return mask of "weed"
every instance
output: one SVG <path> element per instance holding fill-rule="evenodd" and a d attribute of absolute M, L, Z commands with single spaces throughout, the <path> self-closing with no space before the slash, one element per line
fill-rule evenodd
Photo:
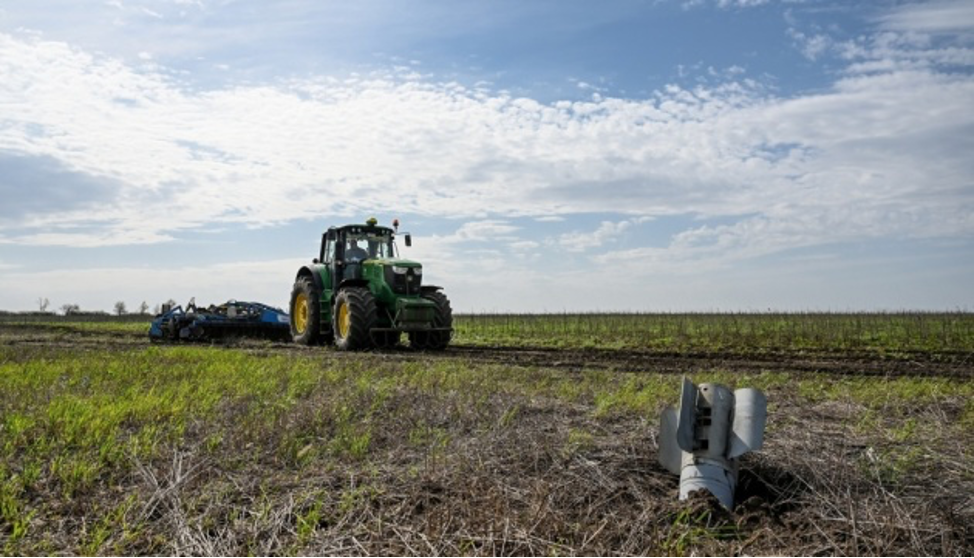
<path fill-rule="evenodd" d="M 575 428 L 571 428 L 568 432 L 566 441 L 561 453 L 566 458 L 577 453 L 582 453 L 591 449 L 595 446 L 595 437 L 592 433 L 585 430 Z"/>
<path fill-rule="evenodd" d="M 708 543 L 735 540 L 739 540 L 740 536 L 737 526 L 723 518 L 714 517 L 714 512 L 712 508 L 695 509 L 690 507 L 685 507 L 677 513 L 670 526 L 668 535 L 661 541 L 660 546 L 666 554 L 680 556 L 695 554 L 694 549 Z"/>
<path fill-rule="evenodd" d="M 319 499 L 315 498 L 305 511 L 297 514 L 296 519 L 297 545 L 302 546 L 306 544 L 314 534 L 323 518 L 322 508 L 324 503 Z"/>

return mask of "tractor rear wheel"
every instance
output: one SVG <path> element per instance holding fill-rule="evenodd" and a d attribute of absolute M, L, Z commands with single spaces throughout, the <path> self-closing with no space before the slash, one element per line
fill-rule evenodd
<path fill-rule="evenodd" d="M 359 287 L 347 287 L 339 292 L 336 298 L 333 316 L 333 327 L 335 342 L 338 349 L 346 351 L 373 348 L 373 343 L 370 330 L 376 326 L 377 318 L 377 308 L 374 297 L 367 288 Z"/>
<path fill-rule="evenodd" d="M 330 332 L 322 332 L 320 324 L 320 295 L 310 277 L 302 277 L 295 282 L 291 295 L 290 306 L 290 330 L 292 338 L 295 343 L 306 345 L 314 345 L 326 341 L 330 341 Z"/>
<path fill-rule="evenodd" d="M 426 350 L 445 350 L 451 339 L 452 331 L 415 331 L 409 333 L 410 346 L 415 349 Z M 435 303 L 436 307 L 432 324 L 436 328 L 452 328 L 452 309 L 446 295 L 439 291 L 424 293 L 422 297 Z"/>

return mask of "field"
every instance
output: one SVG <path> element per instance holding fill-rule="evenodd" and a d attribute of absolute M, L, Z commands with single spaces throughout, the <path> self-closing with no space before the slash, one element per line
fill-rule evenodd
<path fill-rule="evenodd" d="M 458 315 L 454 342 L 444 354 L 399 350 L 354 354 L 253 340 L 191 345 L 150 344 L 145 322 L 34 321 L 7 316 L 0 323 L 0 542 L 5 554 L 560 554 L 972 555 L 974 547 L 974 314 L 889 313 L 883 314 Z M 728 513 L 705 497 L 677 502 L 677 479 L 656 463 L 658 418 L 664 406 L 676 404 L 682 374 L 698 383 L 710 381 L 765 390 L 770 402 L 765 448 L 743 459 L 736 509 Z"/>

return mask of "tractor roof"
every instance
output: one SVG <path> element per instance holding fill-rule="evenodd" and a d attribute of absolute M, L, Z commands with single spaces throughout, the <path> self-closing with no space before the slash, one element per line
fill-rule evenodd
<path fill-rule="evenodd" d="M 376 225 L 354 224 L 350 224 L 338 227 L 330 227 L 330 229 L 346 232 L 369 232 L 378 233 L 383 232 L 394 233 L 393 229 L 384 226 Z"/>
<path fill-rule="evenodd" d="M 379 233 L 394 233 L 393 229 L 383 226 L 378 225 L 377 221 L 374 217 L 369 219 L 363 224 L 349 224 L 338 227 L 330 227 L 329 231 L 333 229 L 344 232 L 356 232 Z M 398 221 L 393 222 L 398 226 Z"/>

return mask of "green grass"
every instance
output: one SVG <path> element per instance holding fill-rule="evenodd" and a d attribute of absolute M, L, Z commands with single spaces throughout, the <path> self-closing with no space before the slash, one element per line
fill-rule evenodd
<path fill-rule="evenodd" d="M 713 351 L 756 352 L 774 350 L 850 351 L 862 350 L 895 356 L 903 352 L 974 351 L 974 313 L 872 313 L 850 314 L 829 313 L 745 314 L 724 313 L 710 314 L 566 314 L 528 315 L 458 315 L 454 322 L 457 342 L 479 345 L 539 346 L 558 348 L 607 348 L 648 349 L 668 351 Z"/>
<path fill-rule="evenodd" d="M 575 370 L 480 363 L 459 358 L 386 358 L 381 354 L 340 355 L 329 349 L 273 351 L 201 345 L 149 345 L 29 348 L 0 344 L 0 534 L 5 554 L 62 553 L 87 554 L 172 553 L 152 532 L 151 518 L 139 516 L 146 504 L 130 487 L 140 464 L 164 463 L 176 451 L 190 452 L 218 466 L 221 475 L 236 471 L 259 471 L 271 478 L 296 479 L 341 467 L 354 471 L 344 485 L 309 495 L 295 503 L 288 550 L 301 554 L 320 528 L 374 505 L 383 496 L 382 477 L 395 464 L 395 474 L 426 478 L 464 456 L 470 439 L 518 439 L 525 425 L 546 424 L 548 412 L 573 417 L 569 427 L 538 430 L 554 445 L 541 452 L 564 461 L 599 448 L 605 431 L 622 420 L 654 425 L 663 407 L 678 403 L 679 375 L 586 368 Z M 594 317 L 552 316 L 548 318 L 457 316 L 457 342 L 471 344 L 584 347 L 608 338 L 620 346 L 666 350 L 730 347 L 738 351 L 853 348 L 878 353 L 904 351 L 971 351 L 969 315 L 944 315 L 762 316 L 633 315 Z M 693 373 L 693 381 L 763 389 L 770 396 L 772 423 L 786 424 L 793 407 L 813 408 L 836 401 L 854 410 L 847 432 L 876 448 L 861 465 L 892 484 L 937 464 L 929 445 L 969 432 L 974 424 L 974 380 L 915 376 L 893 378 L 798 374 L 767 370 L 738 373 L 718 368 Z M 687 517 L 677 517 L 671 536 L 658 551 L 691 552 L 700 541 L 723 541 L 728 533 L 708 531 Z M 54 324 L 68 332 L 143 335 L 146 324 L 108 323 Z M 53 546 L 46 533 L 79 512 L 89 519 L 66 547 Z M 274 510 L 254 502 L 234 504 L 224 521 L 272 517 Z M 952 413 L 946 423 L 933 413 Z"/>
<path fill-rule="evenodd" d="M 887 407 L 908 404 L 920 406 L 950 397 L 971 398 L 974 394 L 974 383 L 946 378 L 904 377 L 888 378 L 850 377 L 837 381 L 833 378 L 822 376 L 813 376 L 799 380 L 798 384 L 799 396 L 812 401 L 835 400 L 851 400 L 870 409 L 882 409 Z"/>
<path fill-rule="evenodd" d="M 917 352 L 936 354 L 974 351 L 974 312 L 947 312 L 827 313 L 717 313 L 531 314 L 458 314 L 454 316 L 454 344 L 584 349 L 638 349 L 679 352 L 698 351 L 725 351 L 741 353 L 776 351 L 863 351 L 890 358 L 907 357 Z M 0 328 L 24 325 L 66 332 L 118 334 L 129 336 L 145 336 L 149 327 L 146 321 L 131 316 L 127 321 L 72 319 L 68 317 L 44 320 L 30 319 L 20 323 L 9 315 L 0 321 Z"/>
<path fill-rule="evenodd" d="M 0 442 L 8 453 L 20 458 L 21 463 L 44 460 L 43 472 L 54 479 L 66 498 L 91 487 L 104 473 L 137 458 L 150 458 L 159 445 L 182 438 L 191 424 L 211 419 L 223 403 L 244 400 L 254 401 L 246 420 L 270 420 L 307 392 L 312 373 L 311 363 L 281 357 L 253 358 L 233 351 L 209 348 L 152 348 L 122 352 L 86 352 L 24 362 L 0 363 L 0 387 L 4 426 Z"/>
<path fill-rule="evenodd" d="M 737 540 L 741 538 L 738 528 L 727 521 L 713 518 L 713 511 L 709 509 L 694 511 L 689 508 L 684 508 L 677 513 L 672 522 L 672 529 L 661 545 L 667 555 L 680 556 L 693 555 L 695 547 L 702 546 L 715 541 Z"/>

